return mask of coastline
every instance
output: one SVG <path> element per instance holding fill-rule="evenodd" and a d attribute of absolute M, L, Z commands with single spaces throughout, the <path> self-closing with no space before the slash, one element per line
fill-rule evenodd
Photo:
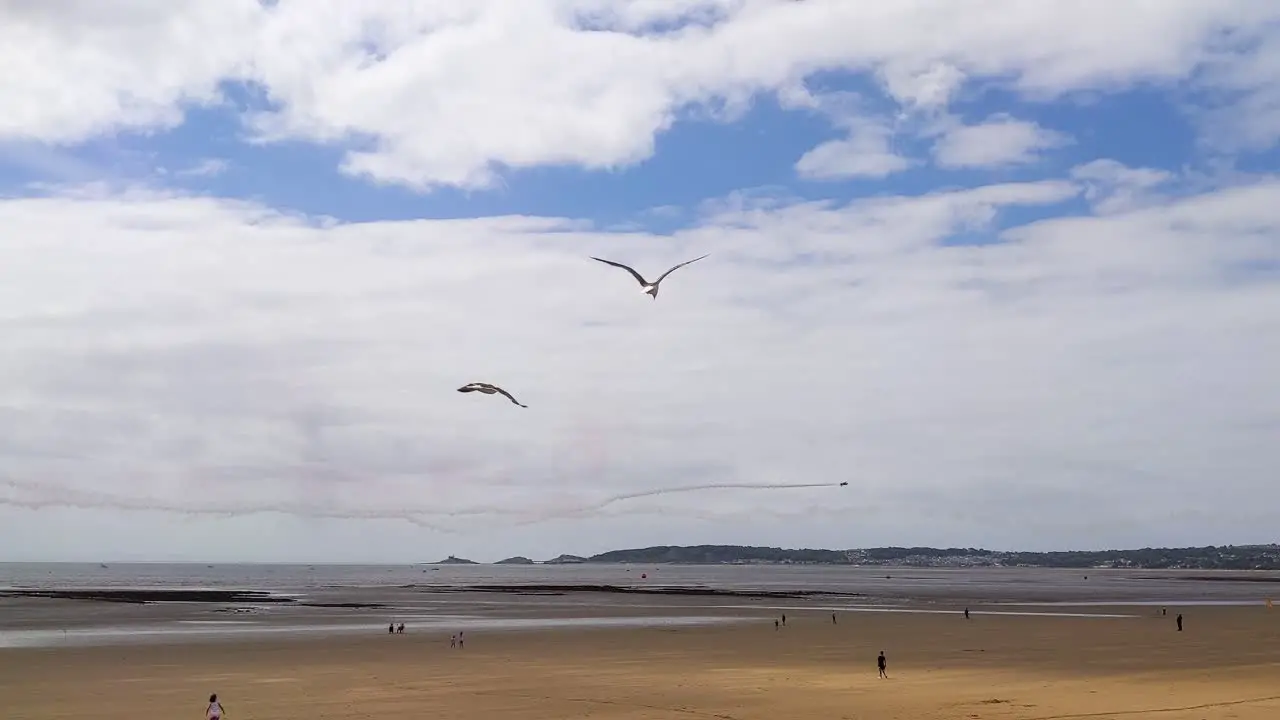
<path fill-rule="evenodd" d="M 0 688 L 8 716 L 28 720 L 92 716 L 102 719 L 188 716 L 193 703 L 217 691 L 235 717 L 411 720 L 426 712 L 464 720 L 565 720 L 654 720 L 688 716 L 711 720 L 762 720 L 767 717 L 940 720 L 1109 719 L 1156 712 L 1164 720 L 1272 720 L 1280 715 L 1275 679 L 1280 663 L 1280 610 L 1265 607 L 1266 584 L 1181 578 L 1177 573 L 925 570 L 909 568 L 854 571 L 674 567 L 581 569 L 397 568 L 124 566 L 58 574 L 48 567 L 25 578 L 0 578 Z M 890 680 L 876 679 L 873 659 L 881 649 L 890 657 Z M 465 651 L 448 646 L 455 633 L 466 633 Z M 406 624 L 404 635 L 387 633 L 388 623 Z M 1188 619 L 1185 633 L 1173 627 L 1178 612 Z"/>

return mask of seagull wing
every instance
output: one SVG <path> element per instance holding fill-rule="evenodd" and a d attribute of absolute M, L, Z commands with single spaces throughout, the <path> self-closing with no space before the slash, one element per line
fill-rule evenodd
<path fill-rule="evenodd" d="M 648 284 L 646 280 L 636 271 L 630 267 L 623 264 L 607 260 L 592 256 L 591 259 L 616 267 L 621 268 L 629 272 L 638 282 L 642 287 Z"/>
<path fill-rule="evenodd" d="M 491 386 L 494 390 L 508 399 L 513 403 L 521 407 L 526 407 L 528 406 L 519 402 L 509 393 L 503 389 L 499 387 L 495 386 Z"/>
<path fill-rule="evenodd" d="M 655 285 L 659 283 L 667 276 L 677 269 L 707 257 L 710 255 L 703 255 L 703 256 L 678 264 L 664 272 L 654 283 Z"/>

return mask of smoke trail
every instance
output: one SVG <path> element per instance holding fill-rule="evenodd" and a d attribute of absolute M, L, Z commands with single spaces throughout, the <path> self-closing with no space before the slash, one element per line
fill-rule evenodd
<path fill-rule="evenodd" d="M 653 489 L 613 495 L 588 508 L 592 510 L 601 509 L 612 504 L 628 500 L 661 495 L 708 490 L 734 489 L 774 490 L 811 488 L 838 487 L 839 483 L 830 482 L 826 483 L 713 483 Z"/>
<path fill-rule="evenodd" d="M 245 515 L 275 513 L 302 517 L 356 520 L 401 520 L 432 531 L 456 534 L 456 529 L 428 521 L 428 517 L 462 517 L 492 514 L 521 515 L 525 513 L 497 508 L 477 508 L 446 510 L 435 508 L 404 508 L 393 510 L 378 508 L 357 509 L 353 508 L 338 509 L 315 504 L 271 502 L 256 503 L 205 501 L 195 504 L 174 503 L 16 480 L 0 479 L 0 486 L 9 488 L 18 494 L 0 495 L 0 505 L 36 509 L 55 507 L 161 512 L 192 516 L 208 516 L 228 518 Z"/>
<path fill-rule="evenodd" d="M 497 506 L 449 509 L 427 507 L 375 508 L 334 508 L 312 503 L 202 501 L 197 504 L 174 503 L 5 478 L 0 481 L 0 488 L 9 488 L 9 493 L 0 493 L 0 504 L 31 509 L 58 507 L 162 512 L 193 516 L 234 517 L 243 515 L 275 513 L 303 517 L 356 520 L 398 520 L 441 533 L 458 534 L 458 529 L 427 520 L 427 518 L 466 518 L 480 516 L 505 516 L 519 519 L 511 525 L 522 526 L 564 518 L 581 517 L 627 500 L 670 494 L 724 489 L 771 490 L 836 487 L 839 483 L 712 483 L 652 489 L 612 495 L 593 502 L 577 504 L 563 504 L 550 508 L 505 508 Z"/>
<path fill-rule="evenodd" d="M 516 523 L 518 525 L 534 524 L 553 519 L 575 517 L 598 511 L 614 504 L 640 498 L 708 490 L 744 489 L 751 490 L 772 490 L 839 487 L 840 483 L 830 482 L 828 483 L 712 483 L 652 489 L 612 495 L 593 503 L 579 505 L 548 513 L 541 513 L 535 520 Z"/>

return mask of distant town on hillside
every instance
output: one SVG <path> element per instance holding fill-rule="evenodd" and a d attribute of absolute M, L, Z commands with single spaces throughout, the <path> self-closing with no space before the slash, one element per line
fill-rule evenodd
<path fill-rule="evenodd" d="M 1009 567 L 1253 570 L 1280 570 L 1280 544 L 1113 550 L 1040 552 L 996 551 L 973 548 L 891 547 L 842 550 L 796 549 L 726 545 L 662 546 L 611 551 L 591 556 L 562 555 L 538 564 L 628 563 L 635 564 L 767 564 L 934 567 Z M 504 560 L 498 564 L 536 564 L 530 558 L 517 557 Z M 472 562 L 450 556 L 445 562 L 453 564 Z"/>

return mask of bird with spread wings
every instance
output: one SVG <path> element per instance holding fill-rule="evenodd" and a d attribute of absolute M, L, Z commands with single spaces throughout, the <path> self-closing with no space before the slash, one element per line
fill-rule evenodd
<path fill-rule="evenodd" d="M 479 392 L 486 395 L 501 394 L 515 404 L 521 407 L 527 408 L 528 406 L 521 403 L 508 392 L 498 386 L 487 383 L 474 382 L 463 386 L 457 389 L 458 392 L 463 393 Z"/>
<path fill-rule="evenodd" d="M 638 281 L 644 293 L 649 294 L 655 301 L 659 290 L 660 282 L 677 269 L 707 257 L 709 255 L 704 255 L 689 261 L 680 263 L 672 267 L 665 272 L 654 281 L 650 283 L 634 269 L 626 265 L 616 262 L 592 256 L 591 259 L 616 267 L 626 270 Z"/>

